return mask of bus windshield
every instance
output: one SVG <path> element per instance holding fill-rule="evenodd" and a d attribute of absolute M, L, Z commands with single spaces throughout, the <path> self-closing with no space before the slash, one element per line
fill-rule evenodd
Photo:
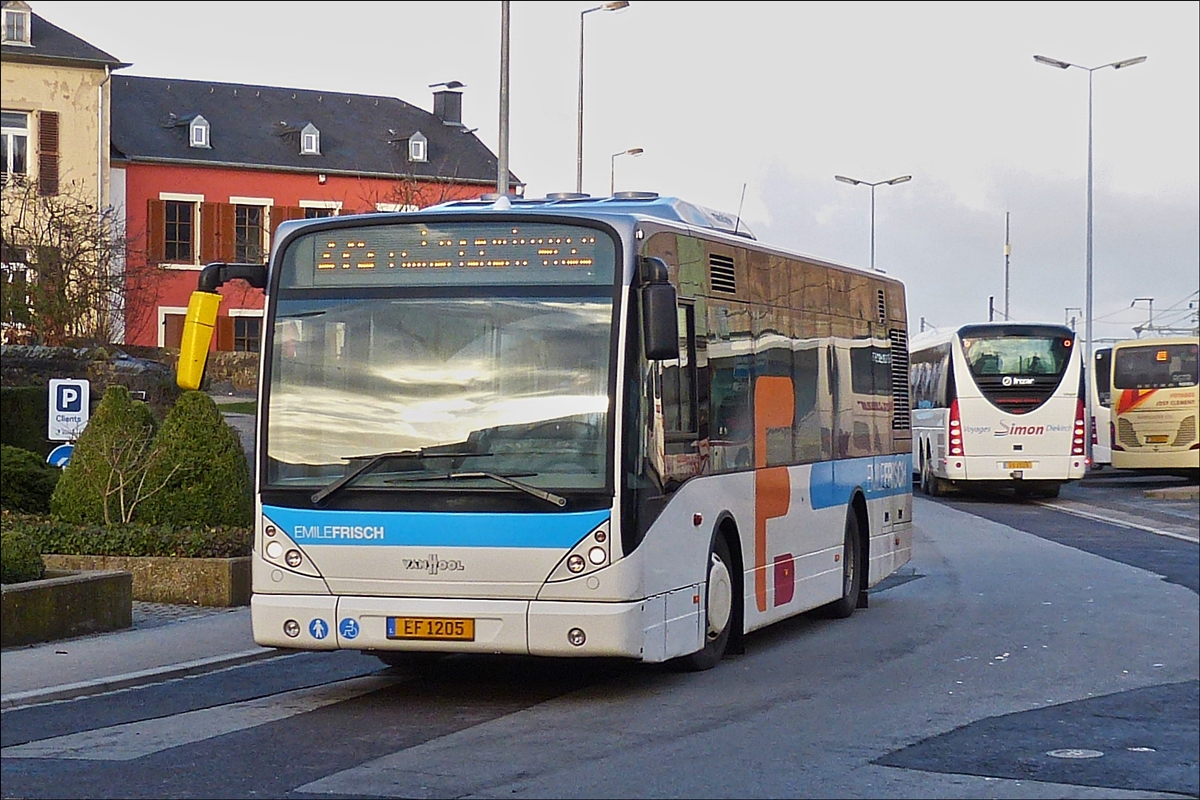
<path fill-rule="evenodd" d="M 1113 385 L 1118 389 L 1149 389 L 1193 386 L 1197 384 L 1197 346 L 1185 344 L 1171 345 L 1155 345 L 1123 347 L 1117 350 L 1113 370 Z"/>
<path fill-rule="evenodd" d="M 998 332 L 973 335 L 968 331 L 963 331 L 962 338 L 963 351 L 972 374 L 976 378 L 991 376 L 1062 376 L 1072 350 L 1072 342 L 1069 336 L 1058 335 L 1052 332 L 1009 335 Z"/>
<path fill-rule="evenodd" d="M 356 488 L 468 489 L 514 482 L 544 489 L 595 490 L 607 487 L 606 477 L 615 250 L 610 237 L 560 224 L 524 225 L 520 237 L 514 224 L 434 226 L 394 224 L 330 230 L 298 238 L 283 256 L 270 336 L 270 380 L 264 419 L 265 487 L 326 487 L 344 478 Z"/>

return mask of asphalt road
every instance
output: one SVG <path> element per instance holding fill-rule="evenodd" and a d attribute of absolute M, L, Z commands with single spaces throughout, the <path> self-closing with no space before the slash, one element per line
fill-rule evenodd
<path fill-rule="evenodd" d="M 3 797 L 1004 797 L 1175 797 L 1200 795 L 1200 609 L 1197 602 L 1197 503 L 1146 504 L 1139 485 L 1101 474 L 1047 503 L 1002 497 L 916 499 L 916 556 L 909 566 L 871 592 L 870 607 L 841 622 L 803 616 L 748 637 L 747 651 L 702 674 L 610 661 L 555 661 L 521 658 L 453 657 L 424 668 L 388 669 L 357 653 L 295 655 L 109 694 L 5 711 L 0 731 Z"/>

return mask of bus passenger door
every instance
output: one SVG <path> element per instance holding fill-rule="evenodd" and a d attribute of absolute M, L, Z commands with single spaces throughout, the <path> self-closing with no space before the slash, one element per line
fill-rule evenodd
<path fill-rule="evenodd" d="M 699 391 L 700 372 L 697 367 L 696 321 L 694 305 L 681 303 L 678 309 L 679 318 L 680 356 L 677 360 L 658 362 L 656 383 L 660 390 L 655 404 L 662 412 L 656 415 L 656 423 L 660 425 L 661 437 L 655 436 L 655 445 L 661 444 L 659 469 L 663 485 L 670 490 L 684 481 L 707 471 L 709 455 L 706 439 L 701 439 L 701 423 L 699 411 L 699 397 L 708 393 Z"/>

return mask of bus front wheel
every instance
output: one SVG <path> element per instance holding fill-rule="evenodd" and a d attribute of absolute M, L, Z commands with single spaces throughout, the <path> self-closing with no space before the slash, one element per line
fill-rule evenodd
<path fill-rule="evenodd" d="M 933 474 L 930 458 L 926 458 L 922 474 L 922 490 L 926 495 L 934 497 L 943 497 L 946 493 L 945 484 L 941 479 Z"/>
<path fill-rule="evenodd" d="M 717 533 L 710 553 L 706 585 L 706 599 L 704 611 L 705 625 L 705 643 L 701 650 L 683 657 L 679 661 L 680 666 L 690 671 L 703 671 L 715 667 L 724 656 L 731 634 L 734 622 L 735 585 L 730 568 L 732 561 L 725 537 Z"/>

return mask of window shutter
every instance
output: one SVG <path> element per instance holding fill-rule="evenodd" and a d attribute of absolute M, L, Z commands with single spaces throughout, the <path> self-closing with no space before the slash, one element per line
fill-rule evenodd
<path fill-rule="evenodd" d="M 234 351 L 234 319 L 230 316 L 217 317 L 216 326 L 216 351 Z"/>
<path fill-rule="evenodd" d="M 236 247 L 236 233 L 235 229 L 236 217 L 236 211 L 234 206 L 230 204 L 218 204 L 217 251 L 217 261 L 228 263 L 235 261 Z"/>
<path fill-rule="evenodd" d="M 148 262 L 152 265 L 162 264 L 165 260 L 165 201 L 154 199 L 149 199 L 148 204 L 147 218 Z"/>
<path fill-rule="evenodd" d="M 50 111 L 41 111 L 38 118 L 38 173 L 39 193 L 44 196 L 56 195 L 59 190 L 59 113 Z"/>
<path fill-rule="evenodd" d="M 165 314 L 164 319 L 163 346 L 167 348 L 178 348 L 181 346 L 183 330 L 186 317 L 180 314 Z"/>
<path fill-rule="evenodd" d="M 201 265 L 220 261 L 219 204 L 214 202 L 203 202 L 201 206 L 199 239 L 200 243 L 200 257 Z"/>

